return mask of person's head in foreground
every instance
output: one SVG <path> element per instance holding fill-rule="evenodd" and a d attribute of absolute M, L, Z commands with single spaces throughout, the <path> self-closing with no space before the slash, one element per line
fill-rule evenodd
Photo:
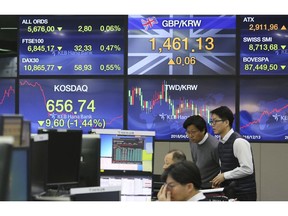
<path fill-rule="evenodd" d="M 201 179 L 200 172 L 197 166 L 191 161 L 184 161 L 178 162 L 170 165 L 167 169 L 165 169 L 162 175 L 162 179 L 165 183 L 161 188 L 157 196 L 159 201 L 195 201 L 206 198 L 199 190 L 201 186 Z"/>

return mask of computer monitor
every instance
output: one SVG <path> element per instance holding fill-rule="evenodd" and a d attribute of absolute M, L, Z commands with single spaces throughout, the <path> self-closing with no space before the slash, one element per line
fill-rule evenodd
<path fill-rule="evenodd" d="M 11 156 L 13 139 L 14 138 L 10 137 L 0 136 L 0 201 L 8 200 L 7 199 L 7 194 L 9 182 L 10 164 L 11 160 Z"/>
<path fill-rule="evenodd" d="M 71 188 L 70 191 L 71 196 L 70 194 L 71 201 L 121 201 L 121 187 L 117 186 L 112 186 L 114 187 L 93 187 L 75 188 Z"/>
<path fill-rule="evenodd" d="M 143 131 L 121 130 L 113 130 L 97 129 L 93 132 L 100 134 L 101 142 L 101 157 L 100 166 L 101 170 L 120 170 L 124 172 L 128 171 L 132 171 L 151 172 L 152 174 L 153 162 L 154 141 L 155 131 Z"/>
<path fill-rule="evenodd" d="M 15 146 L 12 151 L 12 155 L 10 167 L 10 174 L 8 192 L 8 200 L 11 201 L 27 201 L 29 198 L 29 155 L 28 157 L 29 152 L 27 147 L 19 147 L 15 148 Z"/>
<path fill-rule="evenodd" d="M 0 115 L 0 135 L 7 136 L 12 136 L 14 139 L 13 145 L 14 147 L 18 147 L 21 146 L 22 138 L 22 129 L 23 117 L 22 115 L 2 114 L 4 115 Z"/>
<path fill-rule="evenodd" d="M 100 186 L 100 136 L 96 134 L 84 134 L 83 133 L 82 138 L 81 157 L 80 166 L 79 187 L 83 187 Z"/>
<path fill-rule="evenodd" d="M 135 173 L 133 174 L 121 175 L 117 174 L 111 175 L 101 175 L 100 186 L 103 187 L 120 186 L 121 188 L 121 201 L 151 201 L 152 197 L 152 174 L 142 175 Z"/>
<path fill-rule="evenodd" d="M 72 187 L 70 186 L 78 184 L 79 180 L 79 171 L 81 155 L 82 135 L 82 130 L 64 130 L 58 129 L 56 130 L 47 130 L 48 136 L 48 161 L 47 180 L 46 184 L 48 188 L 55 188 L 55 186 L 62 186 Z M 62 188 L 65 190 L 67 188 Z"/>
<path fill-rule="evenodd" d="M 31 198 L 32 200 L 35 195 L 38 195 L 44 193 L 46 188 L 47 176 L 48 148 L 48 134 L 32 134 L 31 136 L 30 151 L 30 175 L 31 187 L 30 192 Z"/>

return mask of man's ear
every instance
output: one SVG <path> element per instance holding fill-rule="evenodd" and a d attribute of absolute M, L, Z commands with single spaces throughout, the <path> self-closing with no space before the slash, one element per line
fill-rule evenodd
<path fill-rule="evenodd" d="M 192 191 L 195 190 L 194 184 L 192 183 L 188 183 L 187 185 L 186 183 L 187 189 L 188 191 Z"/>

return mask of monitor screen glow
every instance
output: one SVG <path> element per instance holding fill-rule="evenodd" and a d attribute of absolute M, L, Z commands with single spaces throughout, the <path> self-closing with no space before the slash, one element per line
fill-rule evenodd
<path fill-rule="evenodd" d="M 104 187 L 109 186 L 121 186 L 121 201 L 151 201 L 152 191 L 152 176 L 126 175 L 111 175 L 107 176 L 103 175 L 101 177 L 100 185 Z"/>
<path fill-rule="evenodd" d="M 154 136 L 143 136 L 127 135 L 105 134 L 101 134 L 101 160 L 100 164 L 101 170 L 112 170 L 135 171 L 143 171 L 152 172 L 152 162 L 153 154 Z"/>

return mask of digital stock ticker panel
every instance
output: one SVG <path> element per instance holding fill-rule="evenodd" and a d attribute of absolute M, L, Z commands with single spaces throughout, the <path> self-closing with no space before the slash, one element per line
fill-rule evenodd
<path fill-rule="evenodd" d="M 288 56 L 287 52 L 288 36 L 286 15 L 175 15 L 171 14 L 163 15 L 152 14 L 148 15 L 25 15 L 1 16 L 0 59 L 0 86 L 2 94 L 0 100 L 0 113 L 19 113 L 32 122 L 32 133 L 40 127 L 51 128 L 73 128 L 82 129 L 85 134 L 93 129 L 156 130 L 155 140 L 163 141 L 184 141 L 188 139 L 182 126 L 187 117 L 195 114 L 203 116 L 209 123 L 211 110 L 225 104 L 234 112 L 235 120 L 233 127 L 252 142 L 284 142 L 288 139 L 285 126 L 288 120 L 286 86 Z M 15 76 L 15 59 L 17 59 L 17 73 Z M 208 132 L 213 133 L 208 123 Z"/>
<path fill-rule="evenodd" d="M 109 16 L 105 17 L 97 16 L 42 16 L 36 17 L 26 16 L 20 18 L 20 50 L 19 59 L 20 57 L 19 72 L 20 75 L 102 75 L 106 74 L 113 75 L 119 75 L 124 73 L 124 27 L 125 17 L 121 16 Z"/>
<path fill-rule="evenodd" d="M 144 79 L 133 79 L 129 80 L 128 101 L 128 128 L 151 130 L 156 131 L 156 136 L 162 140 L 183 140 L 187 139 L 183 125 L 184 120 L 191 115 L 201 115 L 208 123 L 210 119 L 210 111 L 215 108 L 224 104 L 225 104 L 235 111 L 235 80 L 229 78 L 215 79 L 212 78 L 206 79 L 193 78 L 193 80 L 176 78 L 178 79 Z M 212 128 L 208 125 L 209 132 L 213 133 Z"/>
<path fill-rule="evenodd" d="M 288 74 L 287 61 L 288 48 L 287 45 L 288 40 L 287 29 L 287 16 L 277 16 L 257 16 L 249 17 L 241 16 L 241 21 L 242 21 L 240 25 L 241 35 L 240 53 L 241 57 L 240 64 L 240 73 L 243 75 L 279 75 Z"/>
<path fill-rule="evenodd" d="M 162 15 L 160 16 L 129 16 L 128 21 L 128 75 L 222 75 L 235 75 L 236 53 L 235 49 L 236 35 L 236 16 L 180 16 Z"/>
<path fill-rule="evenodd" d="M 36 133 L 38 128 L 51 128 L 83 129 L 83 133 L 88 133 L 91 129 L 100 128 L 123 128 L 123 79 L 117 79 L 109 80 L 107 79 L 19 79 L 19 112 L 32 121 L 31 131 Z M 37 111 L 32 112 L 30 111 L 35 109 L 37 107 Z"/>

